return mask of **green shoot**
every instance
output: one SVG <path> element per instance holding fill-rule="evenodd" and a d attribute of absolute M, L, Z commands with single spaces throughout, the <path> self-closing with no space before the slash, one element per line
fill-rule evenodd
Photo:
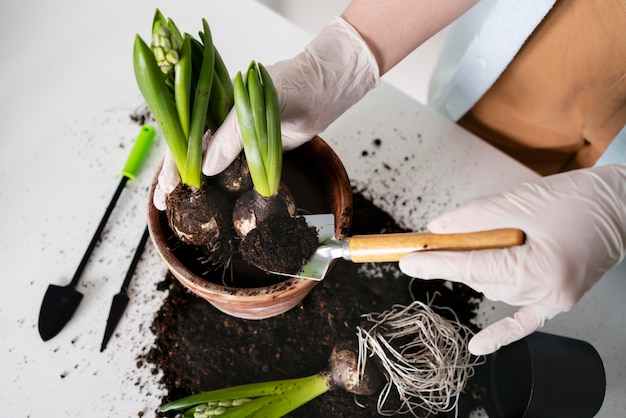
<path fill-rule="evenodd" d="M 194 98 L 187 154 L 186 168 L 184 175 L 183 182 L 200 189 L 201 181 L 202 140 L 205 130 L 210 94 L 213 81 L 214 67 L 214 49 L 211 35 L 207 21 L 203 19 L 204 34 L 203 38 L 204 48 L 204 55 Z"/>
<path fill-rule="evenodd" d="M 268 171 L 268 182 L 271 190 L 279 191 L 282 167 L 282 137 L 280 119 L 280 112 L 278 100 L 275 87 L 269 74 L 263 65 L 259 64 L 265 99 L 267 118 L 267 131 L 268 139 L 266 167 L 274 167 L 273 170 Z"/>
<path fill-rule="evenodd" d="M 174 67 L 174 92 L 175 102 L 184 136 L 189 137 L 190 123 L 190 98 L 192 75 L 192 67 L 189 61 L 191 60 L 191 47 L 190 38 L 186 37 L 183 43 L 180 56 L 178 61 Z"/>
<path fill-rule="evenodd" d="M 235 107 L 242 138 L 244 150 L 255 190 L 263 197 L 271 197 L 279 191 L 282 166 L 282 141 L 280 125 L 280 114 L 277 96 L 273 83 L 267 71 L 262 64 L 258 64 L 253 61 L 247 71 L 245 81 L 240 71 L 235 77 L 234 88 Z"/>
<path fill-rule="evenodd" d="M 234 103 L 232 83 L 226 68 L 213 43 L 208 23 L 203 19 L 203 29 L 200 35 L 201 42 L 185 32 L 183 36 L 172 20 L 164 17 L 157 8 L 153 21 L 150 48 L 137 34 L 133 52 L 134 70 L 139 88 L 163 135 L 171 152 L 182 182 L 189 186 L 200 188 L 202 179 L 201 165 L 202 153 L 202 139 L 207 128 L 215 131 L 223 121 Z"/>
<path fill-rule="evenodd" d="M 186 164 L 187 138 L 183 131 L 178 115 L 175 102 L 168 88 L 163 74 L 149 46 L 137 35 L 134 46 L 134 68 L 139 88 L 158 125 L 164 136 L 179 172 L 183 172 Z"/>
<path fill-rule="evenodd" d="M 209 409 L 215 413 L 218 408 L 220 417 L 228 418 L 245 417 L 279 417 L 285 415 L 308 402 L 314 398 L 326 392 L 331 388 L 330 376 L 327 372 L 302 378 L 263 382 L 225 388 L 197 394 L 172 402 L 161 407 L 161 412 L 186 409 L 185 416 L 193 417 L 205 413 Z"/>

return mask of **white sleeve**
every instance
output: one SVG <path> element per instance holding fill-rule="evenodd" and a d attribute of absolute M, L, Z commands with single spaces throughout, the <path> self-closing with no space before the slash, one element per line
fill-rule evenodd
<path fill-rule="evenodd" d="M 595 165 L 596 166 L 619 163 L 626 163 L 626 125 L 617 135 L 609 145 L 609 146 L 598 160 Z"/>
<path fill-rule="evenodd" d="M 449 27 L 446 41 L 429 86 L 428 104 L 446 116 L 455 121 L 464 115 L 492 85 L 516 54 L 528 37 L 542 20 L 554 4 L 556 0 L 481 0 L 478 4 L 462 16 Z"/>

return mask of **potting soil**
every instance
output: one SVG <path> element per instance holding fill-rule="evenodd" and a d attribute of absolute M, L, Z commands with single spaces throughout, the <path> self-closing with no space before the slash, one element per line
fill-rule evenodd
<path fill-rule="evenodd" d="M 400 272 L 396 263 L 354 264 L 340 259 L 329 273 L 297 307 L 276 317 L 259 321 L 238 319 L 222 313 L 207 302 L 187 291 L 168 273 L 160 285 L 160 290 L 169 292 L 151 327 L 157 341 L 146 358 L 138 361 L 139 367 L 150 367 L 163 374 L 162 383 L 167 391 L 163 403 L 196 393 L 229 386 L 264 381 L 308 376 L 326 369 L 328 358 L 334 346 L 343 341 L 356 340 L 356 327 L 362 320 L 363 313 L 388 311 L 394 304 L 409 304 L 414 298 L 435 305 L 453 308 L 461 322 L 475 329 L 472 323 L 482 296 L 463 285 L 443 282 L 413 280 Z M 351 417 L 379 417 L 376 408 L 377 396 L 356 396 L 340 390 L 324 394 L 291 413 L 288 417 L 327 417 L 332 418 Z M 390 216 L 366 199 L 362 193 L 355 191 L 353 220 L 350 234 L 366 234 L 404 232 Z M 459 417 L 466 417 L 480 408 L 471 380 L 459 402 Z M 161 417 L 177 416 L 172 413 L 156 414 Z M 456 416 L 452 413 L 443 416 Z"/>

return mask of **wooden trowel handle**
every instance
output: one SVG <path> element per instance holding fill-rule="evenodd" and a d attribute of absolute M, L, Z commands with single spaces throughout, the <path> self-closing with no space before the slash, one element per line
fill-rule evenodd
<path fill-rule="evenodd" d="M 368 262 L 393 262 L 398 261 L 406 254 L 417 251 L 431 251 L 435 250 L 456 251 L 465 251 L 504 248 L 523 244 L 525 240 L 525 233 L 518 229 L 507 228 L 467 233 L 449 234 L 417 233 L 405 233 L 370 235 L 358 235 L 350 237 L 347 243 L 350 260 L 357 263 Z"/>

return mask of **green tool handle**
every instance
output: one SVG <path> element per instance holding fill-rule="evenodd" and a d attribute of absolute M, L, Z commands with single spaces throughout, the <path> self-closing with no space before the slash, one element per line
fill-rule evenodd
<path fill-rule="evenodd" d="M 121 173 L 124 177 L 134 180 L 151 146 L 156 134 L 156 129 L 149 125 L 143 125 L 136 139 L 132 149 L 124 167 Z"/>
<path fill-rule="evenodd" d="M 155 136 L 156 132 L 154 128 L 148 125 L 143 125 L 140 131 L 122 172 L 122 178 L 103 216 L 73 277 L 70 286 L 76 286 L 91 255 L 118 200 L 128 180 L 135 178 L 140 166 L 144 159 Z"/>

